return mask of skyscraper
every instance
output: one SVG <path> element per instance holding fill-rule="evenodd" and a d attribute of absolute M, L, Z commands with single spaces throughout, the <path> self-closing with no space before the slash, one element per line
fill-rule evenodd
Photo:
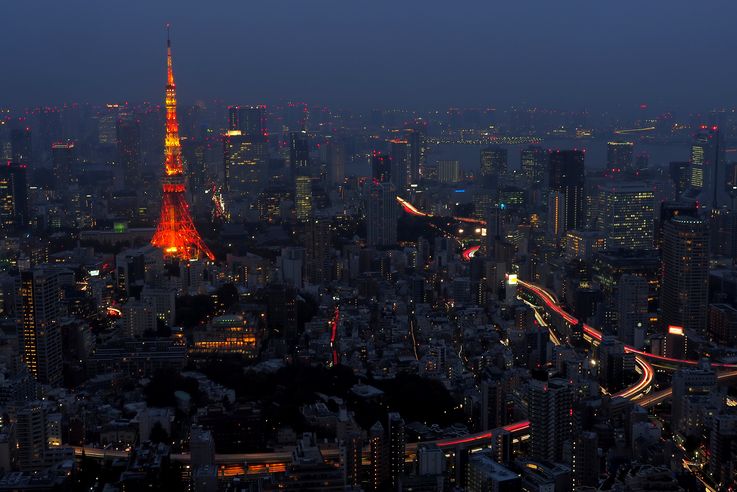
<path fill-rule="evenodd" d="M 662 250 L 662 274 L 660 306 L 661 310 L 661 320 L 664 327 L 674 326 L 684 330 L 704 334 L 706 329 L 708 297 L 709 232 L 707 223 L 701 219 L 680 215 L 672 218 L 664 224 L 664 236 Z"/>
<path fill-rule="evenodd" d="M 367 201 L 367 243 L 371 246 L 392 246 L 396 244 L 397 240 L 397 234 L 398 206 L 396 200 L 396 194 L 394 186 L 388 182 L 374 182 L 369 185 Z"/>
<path fill-rule="evenodd" d="M 611 172 L 615 173 L 622 172 L 626 172 L 632 170 L 633 166 L 634 143 L 621 141 L 611 141 L 607 143 L 607 169 Z"/>
<path fill-rule="evenodd" d="M 228 131 L 239 131 L 244 135 L 254 137 L 261 136 L 265 136 L 267 132 L 266 127 L 266 118 L 265 114 L 266 110 L 266 105 L 258 105 L 254 106 L 230 106 L 228 109 Z"/>
<path fill-rule="evenodd" d="M 616 297 L 617 327 L 617 333 L 620 340 L 629 345 L 642 349 L 644 342 L 644 336 L 647 330 L 648 322 L 648 301 L 649 287 L 645 278 L 641 276 L 632 274 L 623 274 L 617 282 Z"/>
<path fill-rule="evenodd" d="M 461 181 L 461 172 L 460 161 L 456 160 L 439 160 L 437 164 L 438 166 L 438 182 L 446 184 L 453 184 Z"/>
<path fill-rule="evenodd" d="M 141 132 L 139 119 L 129 116 L 118 118 L 116 125 L 116 137 L 119 163 L 125 186 L 130 189 L 135 189 L 140 182 L 140 175 L 142 168 Z"/>
<path fill-rule="evenodd" d="M 506 174 L 508 165 L 508 153 L 506 148 L 495 146 L 491 146 L 481 150 L 480 159 L 480 175 L 483 177 L 490 176 L 494 176 L 498 177 Z"/>
<path fill-rule="evenodd" d="M 533 380 L 529 381 L 528 398 L 528 412 L 530 423 L 531 445 L 531 456 L 537 459 L 553 461 L 559 461 L 563 459 L 566 442 L 571 439 L 572 419 L 572 390 L 567 380 L 555 378 L 548 381 Z"/>
<path fill-rule="evenodd" d="M 371 165 L 372 167 L 372 178 L 377 181 L 382 182 L 386 182 L 390 181 L 392 169 L 391 156 L 374 151 L 372 155 Z"/>
<path fill-rule="evenodd" d="M 403 193 L 412 182 L 411 158 L 410 147 L 407 140 L 398 139 L 390 140 L 391 168 L 391 180 L 398 192 Z"/>
<path fill-rule="evenodd" d="M 345 179 L 345 165 L 347 157 L 345 145 L 336 137 L 330 137 L 326 143 L 326 158 L 328 182 L 334 187 L 343 183 Z"/>
<path fill-rule="evenodd" d="M 5 231 L 17 230 L 26 226 L 28 222 L 28 192 L 26 174 L 27 168 L 25 164 L 19 164 L 8 162 L 4 165 L 0 166 L 0 227 Z"/>
<path fill-rule="evenodd" d="M 56 142 L 51 145 L 52 167 L 52 171 L 54 178 L 54 186 L 57 191 L 63 192 L 67 192 L 72 180 L 72 174 L 75 170 L 76 156 L 76 150 L 74 142 L 69 141 L 65 142 Z"/>
<path fill-rule="evenodd" d="M 310 164 L 309 141 L 306 132 L 302 131 L 303 132 L 294 132 L 290 134 L 290 144 L 289 163 L 292 176 L 296 178 L 298 176 L 310 176 Z"/>
<path fill-rule="evenodd" d="M 600 186 L 598 197 L 599 203 L 598 229 L 605 232 L 607 247 L 611 249 L 622 249 L 637 250 L 652 249 L 654 236 L 654 216 L 655 194 L 647 185 L 635 182 L 609 181 Z"/>
<path fill-rule="evenodd" d="M 315 218 L 309 220 L 306 225 L 305 232 L 305 280 L 312 284 L 319 285 L 330 279 L 331 222 L 326 218 Z"/>
<path fill-rule="evenodd" d="M 396 489 L 401 477 L 404 472 L 405 454 L 406 441 L 405 434 L 405 424 L 400 414 L 396 412 L 389 412 L 388 417 L 387 436 L 389 475 L 391 483 L 393 489 Z"/>
<path fill-rule="evenodd" d="M 555 240 L 560 240 L 569 229 L 583 229 L 585 218 L 585 208 L 584 185 L 585 180 L 584 167 L 584 152 L 579 150 L 556 150 L 549 153 L 549 170 L 548 229 L 549 233 Z"/>
<path fill-rule="evenodd" d="M 308 176 L 297 176 L 295 183 L 295 203 L 296 219 L 301 222 L 308 221 L 312 216 L 313 212 L 312 179 Z"/>
<path fill-rule="evenodd" d="M 418 124 L 415 128 L 407 130 L 406 138 L 410 147 L 410 160 L 411 182 L 414 183 L 418 182 L 422 176 L 426 162 L 427 145 L 426 140 L 426 127 L 422 124 Z"/>
<path fill-rule="evenodd" d="M 237 196 L 247 196 L 254 197 L 262 190 L 266 183 L 268 160 L 268 147 L 266 139 L 261 135 L 254 136 L 245 134 L 240 130 L 230 130 L 223 137 L 223 154 L 225 185 L 226 191 Z"/>
<path fill-rule="evenodd" d="M 688 188 L 691 180 L 691 163 L 687 161 L 674 161 L 669 163 L 669 176 L 674 185 L 675 196 L 675 200 L 679 200 Z"/>
<path fill-rule="evenodd" d="M 523 175 L 533 184 L 543 183 L 546 177 L 546 166 L 548 162 L 548 156 L 546 151 L 542 147 L 536 146 L 529 146 L 521 151 L 521 170 Z"/>
<path fill-rule="evenodd" d="M 17 304 L 16 311 L 20 319 L 18 335 L 21 359 L 35 380 L 42 384 L 57 386 L 62 383 L 62 347 L 61 332 L 58 323 L 61 304 L 61 291 L 58 271 L 38 269 L 21 271 L 16 282 L 17 288 Z"/>
<path fill-rule="evenodd" d="M 689 197 L 698 200 L 704 207 L 717 207 L 723 202 L 726 191 L 723 184 L 725 179 L 725 161 L 724 157 L 725 147 L 722 136 L 717 126 L 710 126 L 702 125 L 698 133 L 694 136 L 691 148 L 691 173 Z"/>
<path fill-rule="evenodd" d="M 32 159 L 31 132 L 31 128 L 16 128 L 16 129 L 11 130 L 10 140 L 11 138 L 11 145 L 12 161 L 19 164 L 23 164 L 27 165 L 31 164 Z"/>

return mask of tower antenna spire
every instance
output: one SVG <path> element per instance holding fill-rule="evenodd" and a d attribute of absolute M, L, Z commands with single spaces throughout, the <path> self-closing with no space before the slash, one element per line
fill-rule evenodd
<path fill-rule="evenodd" d="M 170 42 L 170 33 L 171 23 L 167 23 L 166 22 L 165 27 L 167 34 L 167 47 L 170 47 L 171 43 Z"/>

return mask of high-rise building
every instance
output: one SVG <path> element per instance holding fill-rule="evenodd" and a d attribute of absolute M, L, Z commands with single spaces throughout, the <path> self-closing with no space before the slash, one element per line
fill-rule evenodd
<path fill-rule="evenodd" d="M 705 334 L 707 319 L 709 247 L 708 246 L 709 232 L 707 223 L 701 219 L 681 215 L 671 218 L 664 226 L 664 236 L 662 250 L 662 274 L 660 306 L 661 310 L 661 320 L 664 327 L 674 326 L 687 331 L 693 331 L 699 334 Z"/>
<path fill-rule="evenodd" d="M 225 190 L 230 193 L 241 196 L 255 197 L 265 187 L 268 168 L 268 143 L 262 135 L 253 136 L 244 134 L 239 130 L 230 130 L 223 137 L 223 154 L 225 185 Z"/>
<path fill-rule="evenodd" d="M 295 186 L 295 211 L 297 220 L 303 222 L 308 221 L 312 216 L 313 212 L 312 179 L 308 176 L 301 175 L 296 177 Z"/>
<path fill-rule="evenodd" d="M 697 367 L 682 368 L 674 373 L 671 382 L 673 393 L 671 412 L 671 426 L 674 432 L 689 433 L 691 427 L 696 427 L 695 422 L 689 420 L 687 410 L 690 404 L 698 402 L 706 402 L 711 392 L 715 390 L 717 382 L 715 371 L 706 363 L 702 363 Z"/>
<path fill-rule="evenodd" d="M 600 186 L 598 196 L 599 202 L 598 211 L 599 211 L 597 228 L 605 232 L 607 248 L 618 249 L 643 250 L 653 248 L 655 194 L 648 186 L 634 182 L 608 182 Z"/>
<path fill-rule="evenodd" d="M 546 151 L 542 147 L 536 146 L 529 146 L 521 150 L 521 170 L 523 175 L 533 184 L 544 183 L 546 177 L 546 166 L 548 162 L 548 156 Z"/>
<path fill-rule="evenodd" d="M 547 381 L 533 380 L 529 381 L 528 400 L 528 412 L 530 423 L 531 445 L 531 456 L 537 459 L 546 460 L 554 462 L 563 460 L 565 448 L 571 437 L 572 421 L 572 401 L 573 393 L 568 381 L 563 379 L 555 378 Z"/>
<path fill-rule="evenodd" d="M 378 420 L 369 430 L 369 448 L 371 465 L 370 466 L 370 475 L 369 480 L 370 490 L 379 491 L 385 485 L 389 477 L 388 473 L 389 469 L 386 438 L 384 428 Z"/>
<path fill-rule="evenodd" d="M 397 236 L 398 206 L 396 200 L 396 194 L 394 186 L 389 182 L 370 183 L 369 186 L 367 200 L 367 244 L 370 246 L 392 246 L 396 244 L 397 240 Z"/>
<path fill-rule="evenodd" d="M 387 436 L 389 475 L 392 488 L 396 489 L 400 479 L 404 473 L 405 453 L 406 442 L 405 433 L 405 424 L 400 414 L 396 412 L 389 412 L 388 417 Z"/>
<path fill-rule="evenodd" d="M 309 176 L 311 172 L 310 163 L 309 139 L 305 131 L 295 132 L 290 134 L 289 163 L 292 176 L 296 178 L 298 176 Z"/>
<path fill-rule="evenodd" d="M 54 270 L 36 268 L 32 270 L 21 271 L 17 279 L 17 304 L 16 311 L 20 320 L 18 335 L 21 359 L 35 380 L 42 384 L 57 386 L 62 383 L 62 345 L 61 332 L 58 323 L 61 305 L 61 288 L 59 284 L 59 272 Z"/>
<path fill-rule="evenodd" d="M 26 176 L 27 168 L 25 164 L 19 164 L 8 162 L 5 166 L 0 166 L 0 228 L 6 231 L 22 229 L 28 222 L 28 192 Z"/>
<path fill-rule="evenodd" d="M 633 165 L 634 143 L 622 141 L 610 141 L 607 145 L 607 169 L 611 172 L 615 173 L 622 172 L 626 172 L 632 170 Z"/>
<path fill-rule="evenodd" d="M 413 183 L 412 179 L 411 158 L 410 147 L 407 140 L 398 139 L 390 140 L 391 170 L 391 181 L 399 192 L 404 192 L 409 185 Z"/>
<path fill-rule="evenodd" d="M 76 148 L 74 142 L 68 141 L 66 142 L 56 142 L 51 144 L 52 171 L 54 178 L 54 186 L 57 191 L 63 192 L 67 191 L 73 180 L 72 176 L 75 171 L 76 155 Z"/>
<path fill-rule="evenodd" d="M 16 428 L 17 458 L 19 468 L 24 471 L 40 470 L 49 465 L 47 461 L 47 451 L 48 441 L 46 412 L 41 401 L 26 402 L 16 412 Z"/>
<path fill-rule="evenodd" d="M 674 161 L 669 163 L 669 176 L 671 181 L 673 182 L 675 194 L 675 201 L 680 200 L 683 195 L 689 187 L 691 179 L 691 163 L 688 161 Z"/>
<path fill-rule="evenodd" d="M 305 229 L 305 280 L 311 284 L 320 285 L 331 279 L 330 278 L 331 227 L 330 220 L 326 218 L 315 218 L 307 221 Z"/>
<path fill-rule="evenodd" d="M 460 161 L 456 160 L 440 160 L 437 162 L 438 174 L 438 182 L 446 184 L 454 184 L 460 182 L 462 178 L 461 173 Z"/>
<path fill-rule="evenodd" d="M 705 207 L 716 207 L 725 202 L 726 191 L 723 185 L 725 181 L 725 147 L 722 134 L 717 126 L 710 127 L 703 125 L 693 139 L 691 150 L 691 172 L 689 196 L 697 200 Z"/>
<path fill-rule="evenodd" d="M 140 176 L 142 169 L 142 164 L 141 133 L 140 122 L 137 118 L 129 117 L 122 117 L 117 120 L 116 127 L 116 137 L 119 163 L 121 172 L 123 176 L 123 182 L 127 188 L 135 189 L 140 182 Z"/>
<path fill-rule="evenodd" d="M 481 177 L 492 176 L 498 177 L 507 174 L 508 160 L 508 153 L 506 148 L 495 146 L 482 149 L 480 155 L 480 173 Z"/>
<path fill-rule="evenodd" d="M 382 182 L 387 182 L 391 180 L 392 165 L 390 156 L 385 154 L 379 153 L 375 150 L 372 155 L 371 165 L 372 171 L 372 178 L 377 181 Z"/>
<path fill-rule="evenodd" d="M 549 153 L 549 168 L 548 229 L 550 236 L 556 240 L 560 240 L 569 229 L 583 229 L 585 220 L 584 173 L 584 152 L 579 150 L 556 150 Z"/>
<path fill-rule="evenodd" d="M 31 128 L 18 128 L 11 130 L 10 136 L 12 161 L 16 163 L 28 165 L 32 163 Z"/>
<path fill-rule="evenodd" d="M 426 129 L 424 125 L 418 125 L 417 127 L 407 131 L 406 138 L 410 147 L 410 160 L 411 182 L 416 184 L 424 175 L 424 169 L 426 162 L 427 147 L 426 136 Z"/>
<path fill-rule="evenodd" d="M 521 490 L 521 476 L 504 466 L 496 462 L 488 451 L 483 451 L 472 454 L 467 465 L 466 476 L 466 485 L 465 490 L 469 492 L 486 492 L 490 491 L 499 492 L 511 492 Z"/>
<path fill-rule="evenodd" d="M 341 185 L 345 179 L 345 166 L 347 158 L 345 145 L 336 137 L 330 137 L 326 143 L 326 160 L 328 181 L 330 185 L 335 186 Z"/>
<path fill-rule="evenodd" d="M 228 131 L 239 131 L 244 135 L 252 137 L 256 137 L 265 136 L 267 132 L 266 125 L 266 118 L 265 114 L 266 110 L 266 105 L 258 105 L 254 106 L 230 106 L 228 109 Z"/>
<path fill-rule="evenodd" d="M 709 439 L 708 468 L 709 475 L 716 485 L 718 489 L 734 480 L 735 476 L 735 460 L 737 460 L 735 449 L 737 446 L 737 414 L 728 413 L 724 413 L 719 415 L 714 416 Z"/>
<path fill-rule="evenodd" d="M 644 344 L 644 339 L 648 324 L 648 303 L 649 287 L 645 278 L 639 275 L 623 274 L 617 283 L 616 295 L 617 331 L 620 340 L 629 345 L 642 349 Z"/>
<path fill-rule="evenodd" d="M 598 436 L 595 432 L 587 431 L 583 431 L 574 436 L 572 440 L 573 448 L 571 463 L 574 487 L 594 487 L 598 486 L 600 473 L 600 461 L 598 453 Z"/>

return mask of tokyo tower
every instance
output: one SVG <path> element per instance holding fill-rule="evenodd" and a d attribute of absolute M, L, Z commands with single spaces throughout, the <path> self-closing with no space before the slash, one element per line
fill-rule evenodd
<path fill-rule="evenodd" d="M 166 113 L 165 152 L 165 171 L 162 181 L 163 193 L 160 217 L 156 231 L 150 243 L 163 250 L 165 258 L 184 260 L 197 259 L 203 255 L 214 261 L 214 255 L 206 245 L 195 228 L 185 195 L 186 189 L 176 110 L 176 94 L 173 70 L 171 44 L 167 34 L 167 80 L 165 101 Z"/>

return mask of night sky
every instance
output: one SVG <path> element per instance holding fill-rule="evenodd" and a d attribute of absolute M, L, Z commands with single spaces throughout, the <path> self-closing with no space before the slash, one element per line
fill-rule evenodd
<path fill-rule="evenodd" d="M 221 99 L 228 103 L 271 102 L 286 98 L 355 109 L 393 106 L 417 109 L 492 105 L 535 104 L 564 109 L 612 109 L 633 107 L 642 102 L 669 109 L 698 110 L 737 104 L 737 37 L 734 33 L 737 5 L 734 0 L 696 2 L 692 0 L 650 1 L 534 0 L 494 1 L 378 0 L 364 1 L 250 0 L 205 2 L 201 0 L 61 1 L 2 1 L 0 106 L 20 106 L 69 102 L 158 101 L 163 98 L 165 22 L 171 22 L 177 80 L 182 101 Z"/>

